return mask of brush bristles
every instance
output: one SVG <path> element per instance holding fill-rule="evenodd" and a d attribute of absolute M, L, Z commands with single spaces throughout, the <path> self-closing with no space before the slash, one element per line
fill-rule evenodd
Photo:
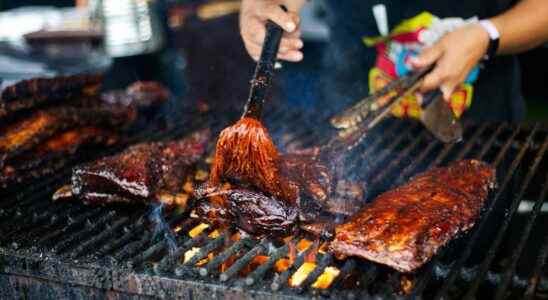
<path fill-rule="evenodd" d="M 290 187 L 287 181 L 280 177 L 278 166 L 278 152 L 266 128 L 262 125 L 260 121 L 250 118 L 242 118 L 235 124 L 227 128 L 222 131 L 216 146 L 215 162 L 211 172 L 210 180 L 210 184 L 217 185 L 222 181 L 228 179 L 234 179 L 238 181 L 247 183 L 262 191 L 266 192 L 276 197 L 292 202 L 296 199 L 297 195 Z"/>

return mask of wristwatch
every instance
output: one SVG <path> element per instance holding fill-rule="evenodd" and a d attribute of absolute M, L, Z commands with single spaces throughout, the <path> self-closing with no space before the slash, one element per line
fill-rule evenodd
<path fill-rule="evenodd" d="M 498 30 L 494 24 L 491 21 L 487 20 L 481 20 L 480 22 L 479 20 L 479 25 L 488 33 L 489 37 L 489 44 L 486 52 L 483 58 L 483 62 L 488 62 L 492 60 L 496 55 L 499 46 L 499 42 L 500 34 Z"/>

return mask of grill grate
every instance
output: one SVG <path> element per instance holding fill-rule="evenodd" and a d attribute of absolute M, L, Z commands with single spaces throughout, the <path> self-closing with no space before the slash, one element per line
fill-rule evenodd
<path fill-rule="evenodd" d="M 293 263 L 284 269 L 277 266 L 283 259 L 287 264 L 292 248 L 289 242 L 281 243 L 267 239 L 257 240 L 247 237 L 235 238 L 235 233 L 228 230 L 218 231 L 210 226 L 191 238 L 188 233 L 199 224 L 187 214 L 175 211 L 163 214 L 169 227 L 177 230 L 174 251 L 162 234 L 152 231 L 147 208 L 129 210 L 115 207 L 87 207 L 77 203 L 51 203 L 50 195 L 67 180 L 71 170 L 67 168 L 48 178 L 38 181 L 21 191 L 4 191 L 0 203 L 0 271 L 11 276 L 25 276 L 125 293 L 165 298 L 221 297 L 275 299 L 322 298 L 345 299 L 385 296 L 396 298 L 481 298 L 494 296 L 498 299 L 525 297 L 531 299 L 548 292 L 548 287 L 544 273 L 548 247 L 548 240 L 544 231 L 548 218 L 541 210 L 548 194 L 548 154 L 548 131 L 538 126 L 532 128 L 505 124 L 466 125 L 464 142 L 456 145 L 445 145 L 432 139 L 419 125 L 387 120 L 359 144 L 344 163 L 351 168 L 343 174 L 368 182 L 368 200 L 382 192 L 403 183 L 416 173 L 460 159 L 475 158 L 487 161 L 497 168 L 499 188 L 488 198 L 481 218 L 470 232 L 452 242 L 415 274 L 401 274 L 383 266 L 353 258 L 339 261 L 313 244 L 298 253 Z M 323 143 L 332 132 L 327 125 L 327 116 L 298 110 L 286 111 L 278 109 L 266 121 L 275 139 L 287 149 Z M 179 126 L 166 129 L 152 128 L 136 135 L 127 142 L 176 138 L 205 125 L 217 130 L 227 123 L 211 114 L 197 118 L 190 112 Z M 338 272 L 327 289 L 313 286 L 329 269 Z M 295 274 L 307 267 L 309 272 L 300 285 L 293 287 Z M 535 201 L 529 211 L 519 211 L 520 205 L 527 200 Z M 297 244 L 308 237 L 294 236 L 292 244 Z M 2 290 L 0 296 L 10 295 L 10 291 Z"/>

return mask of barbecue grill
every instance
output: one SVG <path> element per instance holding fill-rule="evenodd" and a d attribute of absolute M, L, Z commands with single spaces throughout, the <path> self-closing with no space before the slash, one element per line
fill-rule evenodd
<path fill-rule="evenodd" d="M 345 175 L 368 182 L 367 199 L 371 200 L 380 193 L 405 182 L 416 173 L 463 158 L 477 158 L 488 162 L 497 168 L 498 188 L 490 194 L 480 218 L 472 230 L 447 245 L 428 263 L 413 274 L 404 274 L 374 263 L 352 258 L 338 261 L 308 235 L 294 236 L 283 242 L 239 236 L 235 232 L 205 226 L 185 212 L 164 212 L 163 216 L 175 238 L 175 245 L 165 238 L 166 232 L 154 230 L 149 208 L 105 207 L 86 206 L 76 202 L 52 203 L 51 194 L 70 179 L 70 165 L 53 176 L 1 192 L 0 217 L 0 298 L 35 298 L 46 299 L 111 297 L 115 299 L 137 298 L 192 299 L 215 298 L 238 299 L 323 299 L 408 298 L 442 299 L 453 298 L 479 299 L 492 298 L 503 299 L 548 297 L 548 283 L 545 276 L 548 238 L 545 234 L 548 217 L 541 211 L 548 192 L 548 130 L 539 125 L 527 126 L 504 124 L 466 124 L 464 142 L 446 145 L 437 141 L 420 125 L 404 121 L 386 120 L 365 137 L 345 158 Z M 280 105 L 267 115 L 265 121 L 280 148 L 304 147 L 324 143 L 333 132 L 328 126 L 329 115 L 315 111 L 289 110 Z M 183 123 L 165 128 L 153 126 L 131 137 L 128 143 L 181 137 L 206 125 L 217 132 L 237 117 L 223 113 L 224 119 L 214 112 L 200 114 L 189 111 L 177 118 Z M 290 242 L 297 246 L 296 256 L 291 255 Z"/>

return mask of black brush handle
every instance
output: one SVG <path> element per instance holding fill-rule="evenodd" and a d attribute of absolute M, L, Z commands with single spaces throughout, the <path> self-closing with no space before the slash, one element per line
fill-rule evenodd
<path fill-rule="evenodd" d="M 260 58 L 257 64 L 253 78 L 251 81 L 251 86 L 248 99 L 244 109 L 244 113 L 242 117 L 249 117 L 257 119 L 261 119 L 263 104 L 270 86 L 273 75 L 275 63 L 281 39 L 283 34 L 283 30 L 280 26 L 269 20 L 268 19 L 266 26 L 266 34 L 261 53 Z M 282 10 L 287 11 L 287 9 L 282 5 Z"/>

